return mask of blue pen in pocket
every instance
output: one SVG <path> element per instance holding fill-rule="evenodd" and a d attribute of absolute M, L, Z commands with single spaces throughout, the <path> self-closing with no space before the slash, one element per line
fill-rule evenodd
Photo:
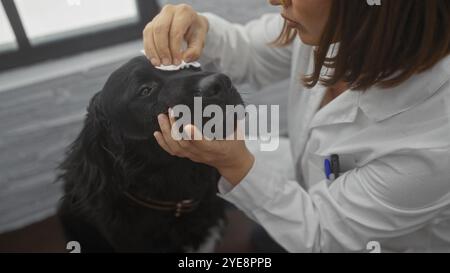
<path fill-rule="evenodd" d="M 340 167 L 339 156 L 336 154 L 334 154 L 327 158 L 324 160 L 324 170 L 327 180 L 332 181 L 333 181 L 339 177 L 340 171 Z"/>

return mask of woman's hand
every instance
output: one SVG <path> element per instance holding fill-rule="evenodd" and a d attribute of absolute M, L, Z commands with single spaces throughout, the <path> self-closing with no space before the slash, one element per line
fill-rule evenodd
<path fill-rule="evenodd" d="M 202 138 L 202 140 L 194 140 L 195 129 L 199 135 L 198 128 L 192 125 L 188 125 L 184 127 L 185 133 L 193 140 L 174 140 L 171 133 L 171 129 L 175 121 L 171 114 L 169 118 L 164 114 L 159 114 L 158 121 L 162 132 L 155 132 L 154 136 L 161 147 L 171 155 L 189 159 L 195 162 L 206 164 L 216 168 L 222 176 L 230 182 L 234 187 L 245 177 L 252 167 L 254 162 L 254 157 L 247 149 L 244 140 L 237 140 L 242 138 L 237 138 L 239 132 L 235 132 L 235 140 L 209 140 Z M 171 113 L 170 108 L 168 113 Z"/>
<path fill-rule="evenodd" d="M 189 62 L 197 60 L 200 56 L 203 49 L 209 26 L 208 20 L 203 16 L 199 15 L 191 6 L 184 4 L 178 5 L 167 5 L 163 7 L 161 11 L 151 22 L 147 24 L 143 32 L 143 37 L 145 53 L 154 66 L 175 64 L 179 65 L 182 60 Z M 187 49 L 182 53 L 182 41 L 187 41 Z"/>

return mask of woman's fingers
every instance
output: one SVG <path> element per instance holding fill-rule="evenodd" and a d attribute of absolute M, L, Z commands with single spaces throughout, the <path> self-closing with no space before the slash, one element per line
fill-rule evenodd
<path fill-rule="evenodd" d="M 183 54 L 183 59 L 187 61 L 187 62 L 191 62 L 197 60 L 200 56 L 203 50 L 206 37 L 206 32 L 200 31 L 196 29 L 190 29 L 186 34 L 185 38 L 187 43 L 187 48 L 185 52 Z"/>
<path fill-rule="evenodd" d="M 211 151 L 212 145 L 215 145 L 212 143 L 214 142 L 202 135 L 201 131 L 194 125 L 190 124 L 189 124 L 184 127 L 184 132 L 189 135 L 188 136 L 190 140 L 191 138 L 190 145 L 191 143 L 193 149 L 196 150 L 203 152 L 203 153 Z M 196 138 L 199 137 L 201 138 Z"/>
<path fill-rule="evenodd" d="M 170 122 L 165 114 L 160 114 L 158 117 L 158 121 L 160 126 L 162 135 L 168 147 L 173 154 L 174 155 L 181 157 L 185 157 L 186 156 L 186 152 L 184 150 L 177 141 L 173 139 L 172 135 Z"/>
<path fill-rule="evenodd" d="M 175 122 L 174 117 L 171 121 L 165 114 L 160 114 L 158 117 L 158 121 L 161 129 L 161 133 L 157 132 L 155 138 L 160 134 L 162 139 L 158 141 L 162 148 L 172 155 L 180 157 L 187 157 L 193 160 L 199 158 L 200 154 L 196 150 L 191 141 L 187 140 L 174 140 L 172 132 L 172 127 Z"/>
<path fill-rule="evenodd" d="M 160 114 L 158 117 L 158 122 L 161 128 L 161 132 L 155 132 L 154 136 L 158 143 L 165 151 L 174 156 L 182 157 L 186 157 L 196 162 L 203 162 L 205 157 L 204 153 L 209 151 L 209 145 L 211 145 L 210 141 L 204 139 L 200 140 L 186 140 L 185 137 L 188 137 L 190 139 L 194 139 L 194 132 L 201 137 L 201 133 L 196 127 L 192 125 L 188 125 L 183 128 L 185 130 L 185 134 L 184 138 L 179 138 L 176 136 L 174 136 L 174 127 L 176 120 L 171 113 L 171 109 L 169 109 L 169 118 L 164 114 Z M 174 137 L 177 139 L 176 141 Z"/>
<path fill-rule="evenodd" d="M 164 6 L 160 13 L 146 26 L 143 32 L 144 49 L 147 56 L 152 62 L 153 65 L 157 66 L 161 64 L 167 65 L 174 64 L 180 64 L 182 60 L 191 61 L 198 59 L 203 49 L 209 25 L 207 18 L 198 14 L 191 6 L 184 4 L 178 5 L 168 5 Z M 187 41 L 187 50 L 182 53 L 183 40 Z"/>
<path fill-rule="evenodd" d="M 144 40 L 144 46 L 145 54 L 154 66 L 158 66 L 161 64 L 161 60 L 156 50 L 156 47 L 153 36 L 153 29 L 151 25 L 150 24 L 145 28 L 143 36 Z"/>
<path fill-rule="evenodd" d="M 183 4 L 182 3 L 177 10 L 174 15 L 169 36 L 170 44 L 170 48 L 173 59 L 174 64 L 179 65 L 183 59 L 182 53 L 181 51 L 185 35 L 192 24 L 192 20 L 193 18 L 192 13 L 194 12 L 190 6 Z"/>
<path fill-rule="evenodd" d="M 172 111 L 173 110 L 169 108 L 169 118 L 170 126 L 172 129 L 171 134 L 172 132 L 172 137 L 176 136 L 177 142 L 187 153 L 188 153 L 195 156 L 198 156 L 197 150 L 195 149 L 190 140 L 186 140 L 186 134 L 181 134 L 178 130 L 178 126 L 174 126 L 176 125 L 176 121 Z"/>
<path fill-rule="evenodd" d="M 169 41 L 169 35 L 175 11 L 175 7 L 171 5 L 166 5 L 162 10 L 157 20 L 152 27 L 153 29 L 153 39 L 155 42 L 156 50 L 161 61 L 165 65 L 170 65 L 172 62 L 172 58 L 169 46 L 170 42 Z"/>

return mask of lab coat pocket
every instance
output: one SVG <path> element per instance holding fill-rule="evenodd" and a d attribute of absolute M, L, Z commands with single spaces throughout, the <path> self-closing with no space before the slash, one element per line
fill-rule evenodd
<path fill-rule="evenodd" d="M 339 170 L 340 175 L 341 175 L 349 171 L 353 170 L 358 167 L 357 160 L 357 159 L 354 155 L 350 154 L 337 154 L 339 155 L 339 159 L 340 171 Z"/>
<path fill-rule="evenodd" d="M 306 176 L 306 185 L 312 186 L 320 182 L 325 180 L 328 182 L 328 186 L 334 182 L 327 179 L 325 169 L 325 165 L 324 163 L 326 159 L 330 159 L 331 153 L 328 155 L 318 154 L 314 153 L 310 153 L 308 163 L 308 170 Z M 357 168 L 357 162 L 356 157 L 350 154 L 337 154 L 339 157 L 339 176 L 340 176 L 347 172 Z"/>

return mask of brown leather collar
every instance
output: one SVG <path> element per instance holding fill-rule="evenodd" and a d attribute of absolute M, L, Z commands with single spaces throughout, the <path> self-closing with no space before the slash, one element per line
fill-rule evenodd
<path fill-rule="evenodd" d="M 162 211 L 173 211 L 175 216 L 176 217 L 180 217 L 184 213 L 188 213 L 194 211 L 197 207 L 200 202 L 192 199 L 183 200 L 176 202 L 161 201 L 149 199 L 144 200 L 134 195 L 127 191 L 123 191 L 124 195 L 129 199 L 134 202 L 144 207 L 151 209 Z"/>

